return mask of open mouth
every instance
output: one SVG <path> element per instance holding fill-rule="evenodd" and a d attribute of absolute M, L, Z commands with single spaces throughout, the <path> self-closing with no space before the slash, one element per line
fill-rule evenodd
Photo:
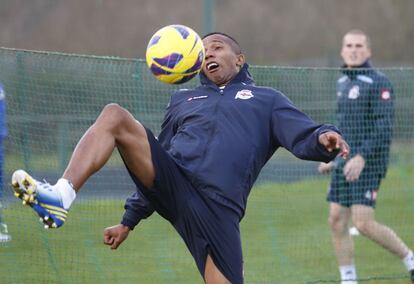
<path fill-rule="evenodd" d="M 207 71 L 212 72 L 216 70 L 219 66 L 216 62 L 211 62 L 207 63 L 206 67 Z"/>

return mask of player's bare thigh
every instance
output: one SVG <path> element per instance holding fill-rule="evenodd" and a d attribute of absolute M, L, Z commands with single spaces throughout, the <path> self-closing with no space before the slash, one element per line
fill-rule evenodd
<path fill-rule="evenodd" d="M 213 261 L 209 254 L 206 260 L 206 262 L 204 278 L 206 284 L 231 284 L 216 266 Z"/>
<path fill-rule="evenodd" d="M 108 107 L 113 108 L 110 110 L 111 114 L 116 116 L 118 121 L 118 126 L 114 133 L 115 139 L 115 143 L 130 171 L 132 171 L 137 178 L 147 187 L 152 187 L 155 175 L 154 168 L 151 157 L 151 151 L 146 131 L 143 125 L 133 117 L 131 113 L 118 105 L 115 104 Z"/>

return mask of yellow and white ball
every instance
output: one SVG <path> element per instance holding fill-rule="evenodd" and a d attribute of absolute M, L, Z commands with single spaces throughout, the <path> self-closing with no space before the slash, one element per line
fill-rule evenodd
<path fill-rule="evenodd" d="M 204 63 L 205 55 L 204 45 L 200 37 L 195 31 L 188 27 L 183 25 L 169 25 L 158 30 L 151 38 L 148 44 L 146 52 L 146 59 L 148 67 L 156 78 L 164 83 L 173 84 L 180 84 L 188 81 L 199 73 Z"/>

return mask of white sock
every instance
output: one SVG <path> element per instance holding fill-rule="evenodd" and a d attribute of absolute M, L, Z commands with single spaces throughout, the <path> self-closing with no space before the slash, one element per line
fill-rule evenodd
<path fill-rule="evenodd" d="M 341 278 L 341 284 L 356 284 L 358 283 L 356 279 L 357 279 L 356 270 L 355 265 L 347 265 L 345 266 L 341 266 L 339 267 Z"/>
<path fill-rule="evenodd" d="M 403 262 L 408 271 L 414 270 L 414 256 L 413 251 L 410 250 L 406 257 L 403 258 Z"/>
<path fill-rule="evenodd" d="M 62 199 L 63 206 L 66 210 L 69 209 L 72 203 L 76 197 L 76 193 L 72 185 L 67 179 L 62 178 L 60 179 L 59 179 L 55 185 L 55 186 L 59 191 L 61 195 Z"/>

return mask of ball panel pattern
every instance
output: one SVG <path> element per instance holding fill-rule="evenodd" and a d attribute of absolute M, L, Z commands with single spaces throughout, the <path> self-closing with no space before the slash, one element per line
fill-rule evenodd
<path fill-rule="evenodd" d="M 205 52 L 202 40 L 197 33 L 190 28 L 182 25 L 170 25 L 158 30 L 152 37 L 149 42 L 147 47 L 146 58 L 149 69 L 157 79 L 165 83 L 172 84 L 180 84 L 188 81 L 197 75 L 200 71 L 204 63 L 205 56 Z"/>

